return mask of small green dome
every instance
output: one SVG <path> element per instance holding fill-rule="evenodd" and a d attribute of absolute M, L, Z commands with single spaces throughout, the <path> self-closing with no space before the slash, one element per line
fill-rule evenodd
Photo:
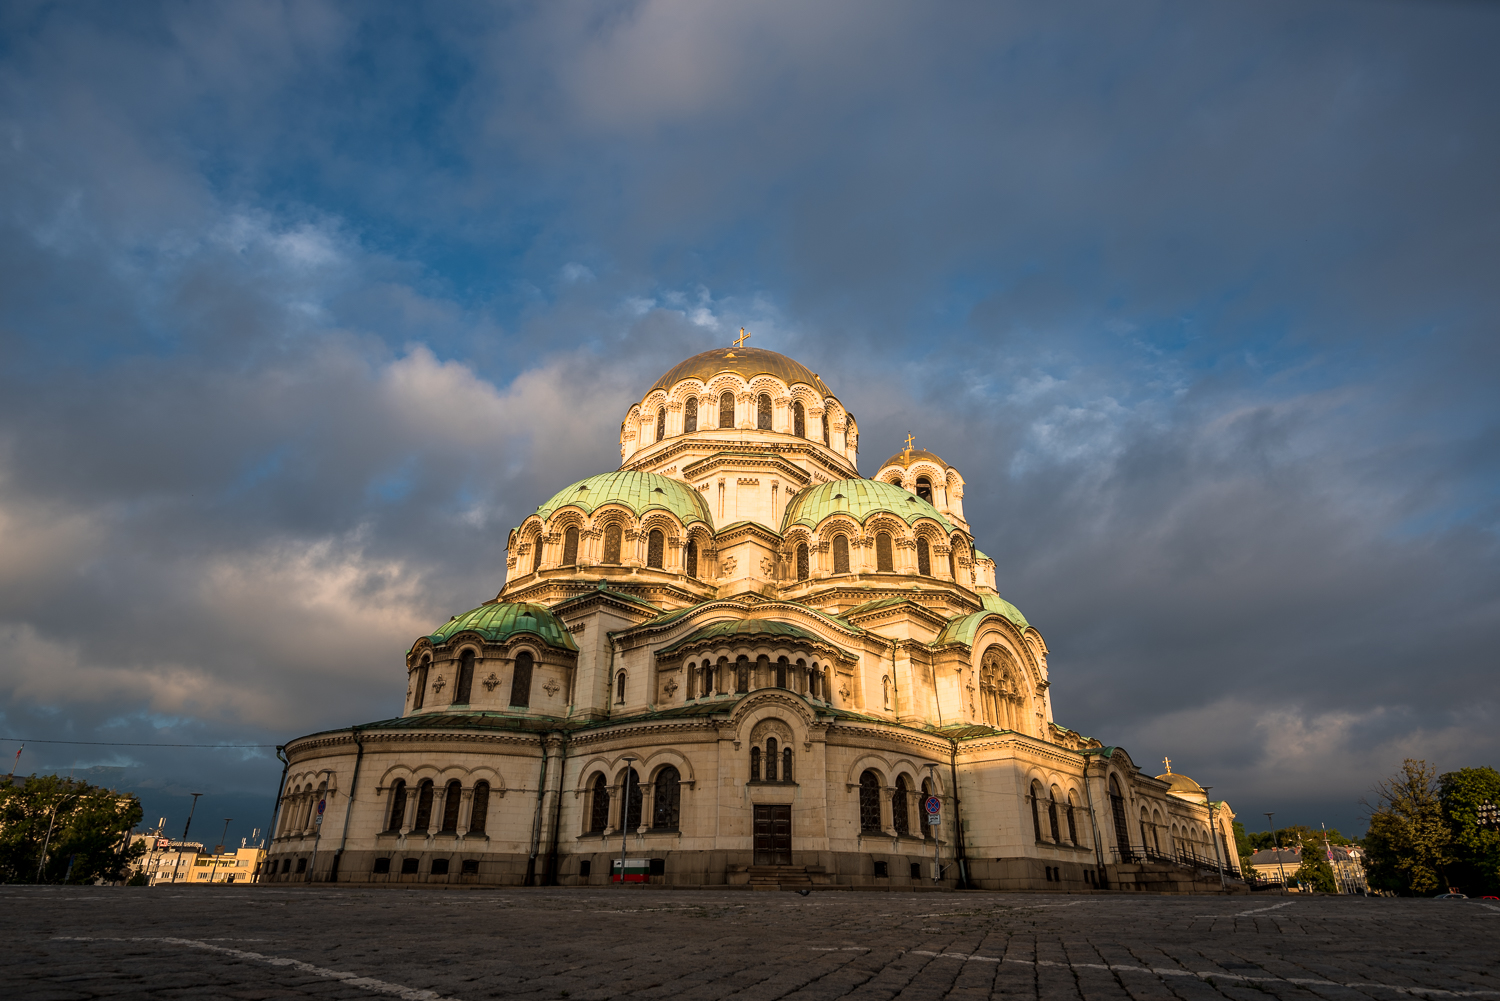
<path fill-rule="evenodd" d="M 982 594 L 981 600 L 985 610 L 1003 615 L 1023 631 L 1029 627 L 1029 623 L 1016 606 L 996 594 Z M 978 554 L 982 559 L 984 554 Z"/>
<path fill-rule="evenodd" d="M 994 615 L 1000 615 L 1009 621 L 1024 633 L 1029 626 L 1026 620 L 1015 607 L 997 596 L 988 596 L 984 596 L 985 610 L 954 618 L 947 623 L 941 633 L 931 642 L 931 646 L 938 647 L 954 643 L 972 644 L 983 621 Z"/>
<path fill-rule="evenodd" d="M 578 648 L 561 621 L 543 605 L 523 602 L 491 602 L 455 617 L 428 637 L 433 644 L 441 644 L 461 632 L 470 631 L 477 632 L 488 642 L 502 642 L 514 634 L 530 633 L 549 646 L 576 652 Z"/>
<path fill-rule="evenodd" d="M 620 503 L 631 509 L 638 516 L 654 509 L 666 510 L 675 515 L 685 524 L 700 521 L 713 527 L 712 517 L 706 502 L 696 490 L 677 480 L 657 474 L 628 470 L 620 470 L 588 477 L 565 488 L 537 508 L 536 513 L 545 520 L 563 506 L 576 506 L 587 514 L 608 503 Z"/>
<path fill-rule="evenodd" d="M 813 528 L 833 514 L 846 513 L 862 524 L 870 515 L 879 512 L 891 513 L 911 524 L 924 517 L 937 521 L 947 534 L 954 532 L 953 526 L 930 504 L 899 486 L 880 481 L 858 478 L 830 482 L 806 489 L 795 495 L 787 505 L 782 527 L 783 532 L 798 524 Z"/>

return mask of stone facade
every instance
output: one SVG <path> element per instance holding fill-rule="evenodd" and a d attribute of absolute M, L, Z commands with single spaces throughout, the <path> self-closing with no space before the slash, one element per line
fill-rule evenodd
<path fill-rule="evenodd" d="M 642 860 L 642 879 L 672 885 L 915 886 L 960 884 L 1013 889 L 1211 888 L 1198 863 L 1229 842 L 1230 809 L 1142 773 L 1125 753 L 1054 722 L 1046 641 L 996 587 L 996 565 L 977 549 L 962 511 L 963 477 L 931 452 L 898 452 L 871 481 L 857 474 L 858 425 L 817 376 L 786 357 L 741 347 L 707 352 L 677 366 L 631 409 L 621 427 L 621 469 L 565 487 L 510 533 L 506 583 L 496 598 L 417 640 L 407 655 L 407 706 L 400 717 L 300 738 L 286 745 L 287 770 L 267 879 L 389 883 L 592 884 L 610 880 L 610 859 Z M 941 824 L 929 825 L 921 805 L 937 799 Z"/>

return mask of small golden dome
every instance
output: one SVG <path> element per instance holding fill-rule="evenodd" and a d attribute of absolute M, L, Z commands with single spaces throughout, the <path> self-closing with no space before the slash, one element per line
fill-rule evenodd
<path fill-rule="evenodd" d="M 731 346 L 706 351 L 680 362 L 654 383 L 648 394 L 658 389 L 668 389 L 682 381 L 695 378 L 707 384 L 715 375 L 726 372 L 737 374 L 747 381 L 759 375 L 771 375 L 790 386 L 801 383 L 808 385 L 824 396 L 832 396 L 831 392 L 818 376 L 800 363 L 775 351 L 741 346 Z"/>
<path fill-rule="evenodd" d="M 944 459 L 932 452 L 922 449 L 913 449 L 909 451 L 904 450 L 897 453 L 884 462 L 879 468 L 885 468 L 889 466 L 899 466 L 905 468 L 920 460 L 930 461 L 947 470 L 948 465 Z"/>
<path fill-rule="evenodd" d="M 1155 776 L 1159 780 L 1165 781 L 1169 784 L 1168 795 L 1173 795 L 1198 802 L 1207 802 L 1207 792 L 1195 781 L 1186 775 L 1170 772 Z"/>

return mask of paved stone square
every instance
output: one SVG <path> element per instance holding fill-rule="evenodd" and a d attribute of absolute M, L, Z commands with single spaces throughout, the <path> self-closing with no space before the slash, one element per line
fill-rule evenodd
<path fill-rule="evenodd" d="M 1020 997 L 1048 1001 L 1168 1001 L 1468 997 L 1500 999 L 1500 907 L 1487 902 L 1257 896 L 1245 898 L 957 893 L 674 891 L 632 886 L 600 889 L 463 891 L 276 887 L 209 889 L 0 887 L 0 998 L 17 1001 L 105 998 L 428 998 L 599 1001 L 616 998 L 761 1001 Z"/>

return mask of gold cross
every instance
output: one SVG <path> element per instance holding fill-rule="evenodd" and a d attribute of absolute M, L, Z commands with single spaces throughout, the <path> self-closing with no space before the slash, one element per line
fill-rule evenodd
<path fill-rule="evenodd" d="M 738 347 L 742 347 L 745 340 L 746 340 L 753 336 L 752 334 L 746 332 L 744 327 L 740 327 L 739 336 L 733 342 L 734 345 Z"/>
<path fill-rule="evenodd" d="M 1171 775 L 1171 765 L 1170 758 L 1164 756 L 1163 762 L 1167 773 Z"/>
<path fill-rule="evenodd" d="M 910 452 L 912 448 L 912 444 L 914 440 L 914 436 L 909 433 L 906 439 L 906 451 Z"/>

